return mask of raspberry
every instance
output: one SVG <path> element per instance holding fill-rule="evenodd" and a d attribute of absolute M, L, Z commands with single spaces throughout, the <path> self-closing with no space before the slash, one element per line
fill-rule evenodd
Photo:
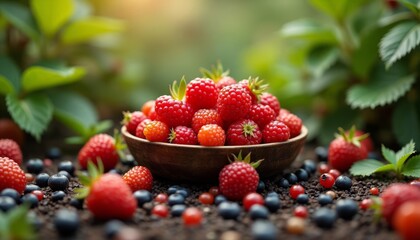
<path fill-rule="evenodd" d="M 387 188 L 383 192 L 381 195 L 382 203 L 381 207 L 382 215 L 387 221 L 387 222 L 391 224 L 396 211 L 403 203 L 411 201 L 416 201 L 420 200 L 420 192 L 417 187 L 408 184 L 396 183 L 397 184 L 392 184 Z"/>
<path fill-rule="evenodd" d="M 263 131 L 263 142 L 267 143 L 276 142 L 282 142 L 288 140 L 290 137 L 290 132 L 288 127 L 283 123 L 279 121 L 275 120 L 266 125 L 266 126 Z"/>
<path fill-rule="evenodd" d="M 220 126 L 222 126 L 222 121 L 219 114 L 218 114 L 217 110 L 213 109 L 201 109 L 194 113 L 194 115 L 192 121 L 192 128 L 197 134 L 203 125 L 210 124 L 216 124 Z"/>
<path fill-rule="evenodd" d="M 0 157 L 0 193 L 3 189 L 10 188 L 15 189 L 18 193 L 22 194 L 25 188 L 26 184 L 26 179 L 25 174 L 23 171 L 16 162 L 11 159 L 7 157 Z"/>
<path fill-rule="evenodd" d="M 174 129 L 171 129 L 171 131 L 169 135 L 169 141 L 170 143 L 179 144 L 184 144 L 195 145 L 198 143 L 196 134 L 195 133 L 192 128 L 190 128 L 183 126 L 178 126 Z"/>
<path fill-rule="evenodd" d="M 274 111 L 270 106 L 261 104 L 255 104 L 251 105 L 250 110 L 248 114 L 248 118 L 254 121 L 258 125 L 260 129 L 264 129 L 267 124 L 276 119 L 276 115 Z"/>
<path fill-rule="evenodd" d="M 125 112 L 123 113 L 124 117 L 122 124 L 126 127 L 127 131 L 133 135 L 137 134 L 136 133 L 136 129 L 139 123 L 148 118 L 147 117 L 143 112 L 137 111 L 135 111 L 131 113 L 129 112 Z"/>
<path fill-rule="evenodd" d="M 139 190 L 148 190 L 150 191 L 152 189 L 153 179 L 152 175 L 149 169 L 143 166 L 135 166 L 126 173 L 123 175 L 123 179 L 134 193 L 135 191 Z"/>
<path fill-rule="evenodd" d="M 200 109 L 210 109 L 215 107 L 217 100 L 219 90 L 211 79 L 203 79 L 197 78 L 188 83 L 186 91 L 186 103 L 191 105 L 195 112 Z"/>
<path fill-rule="evenodd" d="M 227 145 L 246 145 L 257 144 L 261 143 L 262 139 L 262 134 L 258 126 L 254 121 L 247 119 L 243 120 L 240 120 L 230 125 L 227 132 Z"/>
<path fill-rule="evenodd" d="M 143 120 L 140 124 L 139 123 L 136 129 L 136 133 L 135 134 L 137 137 L 145 139 L 146 138 L 144 134 L 144 129 L 146 125 L 152 121 L 151 119 L 147 119 Z"/>
<path fill-rule="evenodd" d="M 171 96 L 165 95 L 158 97 L 155 104 L 155 108 L 157 116 L 157 120 L 161 121 L 165 123 L 170 127 L 183 126 L 190 126 L 194 112 L 190 105 L 180 100 L 174 99 Z"/>
<path fill-rule="evenodd" d="M 247 89 L 243 86 L 238 84 L 234 84 L 226 87 L 221 90 L 218 97 L 217 104 L 217 110 L 221 117 L 224 122 L 230 123 L 235 121 L 240 120 L 246 117 L 249 111 L 251 104 L 252 99 Z"/>
<path fill-rule="evenodd" d="M 150 100 L 146 102 L 142 105 L 141 111 L 148 117 L 150 117 L 150 115 L 155 106 L 155 100 Z"/>
<path fill-rule="evenodd" d="M 277 98 L 273 95 L 269 93 L 265 92 L 260 96 L 260 103 L 263 105 L 267 105 L 274 110 L 275 116 L 278 116 L 280 112 L 281 106 L 280 108 L 280 104 Z"/>
<path fill-rule="evenodd" d="M 198 142 L 203 146 L 223 146 L 225 142 L 225 133 L 222 127 L 219 126 L 215 124 L 209 124 L 202 126 L 197 136 L 198 138 Z"/>
<path fill-rule="evenodd" d="M 168 126 L 163 122 L 155 120 L 156 121 L 152 121 L 146 125 L 143 132 L 147 140 L 151 141 L 152 142 L 166 142 L 168 141 L 169 133 L 170 131 Z"/>
<path fill-rule="evenodd" d="M 14 161 L 19 165 L 21 165 L 22 161 L 22 153 L 20 148 L 18 144 L 14 140 L 8 139 L 0 139 L 0 157 L 6 157 L 13 160 Z"/>
<path fill-rule="evenodd" d="M 236 84 L 236 80 L 231 77 L 227 76 L 226 76 L 224 77 L 223 77 L 219 80 L 217 81 L 216 85 L 218 88 L 220 90 L 227 86 L 231 85 Z"/>
<path fill-rule="evenodd" d="M 287 114 L 283 114 L 279 116 L 279 120 L 287 125 L 290 131 L 290 137 L 292 138 L 299 135 L 301 132 L 302 124 L 302 120 L 298 117 L 295 115 L 291 113 Z"/>

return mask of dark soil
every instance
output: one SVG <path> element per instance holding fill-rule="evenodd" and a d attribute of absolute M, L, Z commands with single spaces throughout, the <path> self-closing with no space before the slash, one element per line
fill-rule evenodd
<path fill-rule="evenodd" d="M 196 206 L 204 212 L 204 220 L 202 226 L 191 228 L 184 226 L 181 218 L 173 218 L 159 219 L 150 215 L 152 204 L 147 204 L 142 208 L 138 208 L 133 220 L 125 223 L 141 235 L 141 239 L 221 239 L 225 240 L 252 239 L 251 226 L 253 222 L 244 211 L 238 220 L 224 220 L 218 216 L 216 205 L 203 205 L 198 202 L 199 193 L 207 192 L 213 184 L 202 185 L 188 184 L 178 184 L 192 191 L 186 201 L 187 206 Z M 374 222 L 372 210 L 365 211 L 361 210 L 351 221 L 345 221 L 339 218 L 332 229 L 324 230 L 317 227 L 310 218 L 306 219 L 306 231 L 300 235 L 294 235 L 286 232 L 286 222 L 293 214 L 293 208 L 299 205 L 288 196 L 288 189 L 281 188 L 275 184 L 276 180 L 265 180 L 266 188 L 262 193 L 263 197 L 269 192 L 274 191 L 278 193 L 282 203 L 281 209 L 276 213 L 272 213 L 268 219 L 278 228 L 278 239 L 398 239 L 397 234 L 382 221 Z M 104 232 L 105 222 L 96 221 L 87 210 L 77 210 L 68 204 L 74 193 L 74 189 L 80 186 L 77 179 L 73 177 L 65 200 L 55 202 L 51 200 L 51 190 L 44 187 L 46 197 L 34 211 L 42 222 L 42 226 L 38 232 L 39 239 L 105 239 Z M 364 199 L 370 197 L 369 188 L 376 187 L 381 190 L 396 180 L 390 179 L 377 180 L 372 178 L 352 178 L 353 184 L 352 189 L 344 191 L 334 189 L 337 195 L 334 204 L 327 206 L 332 209 L 337 199 L 350 198 L 359 202 Z M 80 228 L 74 235 L 64 238 L 59 236 L 53 225 L 52 220 L 56 211 L 62 208 L 67 208 L 78 212 L 81 220 Z M 319 173 L 315 173 L 307 182 L 301 182 L 310 198 L 309 204 L 307 205 L 310 215 L 319 207 L 316 197 L 327 191 L 318 184 Z M 161 180 L 155 180 L 152 193 L 155 197 L 159 193 L 166 192 L 169 186 L 176 184 Z M 315 159 L 311 151 L 307 151 L 300 155 L 290 171 L 296 170 L 303 159 L 310 158 Z M 54 165 L 45 171 L 55 173 Z M 68 156 L 62 160 L 72 160 Z M 119 238 L 123 239 L 133 239 L 131 238 Z"/>

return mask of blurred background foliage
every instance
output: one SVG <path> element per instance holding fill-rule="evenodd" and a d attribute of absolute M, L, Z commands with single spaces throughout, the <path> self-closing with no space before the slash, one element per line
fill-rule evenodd
<path fill-rule="evenodd" d="M 411 38 L 414 47 L 404 53 L 402 60 L 396 59 L 390 68 L 385 68 L 389 63 L 380 59 L 380 40 L 396 25 L 409 21 L 418 26 L 418 0 L 402 0 L 398 2 L 390 0 L 342 0 L 338 1 L 322 0 L 268 1 L 236 0 L 187 0 L 179 1 L 157 0 L 72 0 L 73 9 L 52 35 L 42 28 L 30 5 L 34 0 L 12 1 L 26 8 L 35 30 L 27 32 L 12 20 L 16 13 L 0 7 L 0 39 L 2 43 L 1 54 L 11 56 L 23 72 L 36 61 L 55 60 L 68 67 L 78 67 L 84 70 L 79 80 L 55 85 L 45 91 L 54 103 L 54 116 L 84 138 L 109 126 L 105 123 L 98 129 L 91 129 L 102 119 L 111 119 L 117 124 L 123 110 L 137 110 L 146 101 L 168 93 L 169 84 L 185 75 L 188 80 L 200 76 L 199 67 L 209 68 L 220 60 L 233 77 L 239 80 L 253 76 L 259 76 L 270 83 L 269 91 L 277 96 L 284 107 L 296 112 L 310 129 L 310 139 L 315 139 L 324 144 L 333 138 L 333 134 L 339 126 L 346 128 L 354 124 L 371 132 L 376 143 L 394 144 L 403 142 L 419 132 L 419 106 L 417 98 L 419 60 L 418 47 L 420 37 Z M 378 85 L 384 85 L 391 89 L 401 89 L 377 100 L 362 98 L 364 84 L 375 83 L 374 79 L 378 80 L 374 87 L 365 89 L 368 93 Z M 93 21 L 80 24 L 86 28 L 71 38 L 69 27 L 75 22 L 93 18 L 101 23 Z M 31 44 L 32 32 L 41 34 L 41 39 L 49 39 L 41 45 Z M 85 113 L 76 109 L 95 112 L 89 122 L 84 122 Z M 1 115 L 7 115 L 6 104 L 0 104 Z M 20 60 L 10 50 L 22 50 Z M 79 116 L 72 119 L 59 110 Z M 394 133 L 402 129 L 404 133 L 402 138 Z M 52 11 L 47 3 L 48 14 L 61 13 Z M 357 85 L 363 90 L 350 90 Z M 78 95 L 77 101 L 68 95 Z M 401 83 L 397 87 L 390 84 L 394 82 Z M 14 39 L 10 39 L 11 27 L 13 32 Z M 0 0 L 2 4 L 10 1 Z M 20 93 L 21 98 L 27 95 Z"/>

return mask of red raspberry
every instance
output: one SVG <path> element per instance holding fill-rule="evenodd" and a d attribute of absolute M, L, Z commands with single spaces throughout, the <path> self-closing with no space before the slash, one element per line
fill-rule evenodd
<path fill-rule="evenodd" d="M 137 111 L 135 111 L 131 113 L 129 112 L 125 112 L 123 113 L 124 117 L 122 124 L 126 127 L 127 131 L 133 135 L 137 134 L 136 133 L 136 129 L 139 123 L 148 118 L 147 117 L 143 112 Z"/>
<path fill-rule="evenodd" d="M 302 120 L 297 116 L 291 113 L 289 114 L 283 114 L 279 116 L 279 120 L 284 123 L 289 127 L 290 133 L 290 137 L 292 138 L 299 135 L 301 132 L 302 124 Z"/>
<path fill-rule="evenodd" d="M 275 116 L 278 116 L 280 112 L 281 106 L 280 108 L 280 104 L 276 96 L 273 95 L 267 92 L 265 92 L 261 94 L 260 98 L 260 102 L 261 104 L 270 106 L 274 111 L 275 112 Z"/>
<path fill-rule="evenodd" d="M 420 200 L 420 192 L 418 188 L 414 186 L 408 184 L 396 183 L 391 185 L 385 189 L 381 195 L 382 203 L 381 208 L 382 216 L 387 220 L 389 224 L 393 224 L 392 223 L 393 218 L 396 211 L 402 204 L 406 202 Z"/>
<path fill-rule="evenodd" d="M 19 193 L 23 193 L 24 190 L 26 185 L 26 177 L 24 172 L 15 161 L 7 157 L 0 157 L 0 191 L 1 191 L 6 188 L 12 188 L 19 192 Z"/>
<path fill-rule="evenodd" d="M 167 142 L 168 140 L 169 135 L 170 131 L 168 126 L 163 122 L 155 120 L 156 121 L 152 121 L 146 125 L 143 131 L 144 135 L 145 135 L 146 139 L 152 142 Z"/>
<path fill-rule="evenodd" d="M 250 111 L 248 114 L 248 118 L 254 121 L 258 125 L 260 129 L 264 129 L 267 124 L 276 119 L 276 115 L 273 109 L 267 105 L 258 104 L 254 104 L 250 106 Z"/>
<path fill-rule="evenodd" d="M 8 139 L 0 139 L 0 157 L 6 157 L 13 160 L 14 161 L 19 165 L 21 165 L 22 161 L 22 154 L 21 150 L 19 146 L 14 140 Z"/>
<path fill-rule="evenodd" d="M 144 134 L 144 129 L 146 125 L 152 121 L 151 119 L 147 119 L 143 120 L 140 124 L 139 123 L 136 129 L 136 134 L 135 134 L 137 137 L 145 139 L 146 138 Z"/>
<path fill-rule="evenodd" d="M 241 85 L 236 84 L 225 87 L 221 90 L 218 97 L 217 104 L 217 110 L 221 117 L 224 122 L 230 123 L 239 120 L 244 119 L 247 115 L 249 111 L 251 104 L 252 99 L 247 89 Z"/>
<path fill-rule="evenodd" d="M 230 125 L 227 132 L 227 145 L 246 145 L 257 144 L 261 143 L 262 139 L 262 134 L 257 124 L 253 121 L 248 119 L 243 119 L 245 120 L 240 120 Z"/>
<path fill-rule="evenodd" d="M 174 99 L 171 96 L 166 95 L 158 97 L 155 104 L 155 108 L 157 116 L 157 120 L 164 122 L 170 127 L 183 126 L 190 126 L 194 112 L 190 105 L 180 100 Z"/>
<path fill-rule="evenodd" d="M 236 84 L 236 80 L 231 77 L 227 76 L 225 76 L 223 77 L 215 83 L 219 90 L 220 90 L 225 87 L 231 85 Z"/>
<path fill-rule="evenodd" d="M 152 188 L 153 182 L 153 177 L 149 169 L 143 166 L 135 166 L 123 175 L 123 179 L 134 193 L 135 191 L 140 190 L 149 190 L 149 192 Z"/>
<path fill-rule="evenodd" d="M 195 112 L 200 109 L 211 109 L 215 107 L 217 101 L 219 89 L 217 88 L 215 82 L 210 79 L 197 78 L 188 83 L 186 91 L 186 103 L 191 105 Z"/>
<path fill-rule="evenodd" d="M 225 133 L 222 127 L 219 126 L 215 124 L 209 124 L 202 126 L 197 136 L 199 144 L 203 146 L 223 146 L 225 142 Z"/>
<path fill-rule="evenodd" d="M 142 111 L 148 118 L 151 112 L 153 108 L 154 110 L 155 104 L 155 100 L 150 100 L 146 102 L 142 105 L 141 111 Z"/>
<path fill-rule="evenodd" d="M 119 161 L 118 151 L 124 146 L 121 143 L 119 138 L 115 139 L 111 136 L 106 134 L 98 134 L 89 139 L 89 140 L 81 149 L 78 154 L 78 159 L 79 163 L 83 169 L 87 168 L 88 161 L 92 161 L 98 167 L 97 161 L 101 160 L 104 167 L 105 171 L 109 171 L 110 169 L 114 168 Z"/>
<path fill-rule="evenodd" d="M 279 120 L 279 117 L 283 115 L 291 114 L 292 113 L 288 110 L 283 108 L 281 108 L 278 115 L 277 120 Z"/>
<path fill-rule="evenodd" d="M 169 135 L 169 141 L 170 143 L 179 144 L 183 144 L 196 145 L 198 142 L 196 134 L 193 130 L 194 129 L 183 126 L 178 126 L 174 129 L 171 129 L 171 131 Z"/>
<path fill-rule="evenodd" d="M 220 116 L 217 111 L 218 110 L 212 109 L 201 109 L 194 113 L 194 115 L 192 121 L 192 128 L 197 134 L 203 125 L 210 124 L 216 124 L 220 126 L 223 126 L 222 121 Z"/>
<path fill-rule="evenodd" d="M 279 121 L 275 120 L 267 124 L 262 133 L 263 133 L 263 142 L 267 143 L 276 142 L 282 142 L 288 140 L 290 137 L 290 132 L 288 127 L 283 123 Z"/>
<path fill-rule="evenodd" d="M 205 69 L 201 69 L 202 75 L 206 78 L 212 79 L 216 84 L 217 88 L 220 90 L 225 87 L 236 83 L 236 80 L 229 76 L 229 70 L 225 71 L 223 70 L 223 66 L 219 61 L 216 66 L 217 67 L 212 66 L 211 70 Z"/>

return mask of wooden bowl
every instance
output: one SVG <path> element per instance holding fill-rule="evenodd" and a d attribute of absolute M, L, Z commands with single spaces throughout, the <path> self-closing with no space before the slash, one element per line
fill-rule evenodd
<path fill-rule="evenodd" d="M 257 169 L 261 178 L 268 178 L 279 175 L 285 169 L 294 161 L 304 145 L 308 132 L 307 128 L 303 125 L 301 134 L 284 142 L 253 145 L 206 147 L 195 145 L 187 145 L 153 142 L 139 138 L 127 132 L 126 128 L 122 127 L 121 132 L 130 151 L 133 156 L 140 165 L 148 168 L 152 173 L 154 177 L 162 178 L 177 182 L 216 182 L 220 171 L 225 165 L 229 164 L 228 158 L 233 154 L 237 155 L 241 150 L 243 157 L 251 151 L 251 160 L 254 161 L 261 159 L 265 159 Z"/>

